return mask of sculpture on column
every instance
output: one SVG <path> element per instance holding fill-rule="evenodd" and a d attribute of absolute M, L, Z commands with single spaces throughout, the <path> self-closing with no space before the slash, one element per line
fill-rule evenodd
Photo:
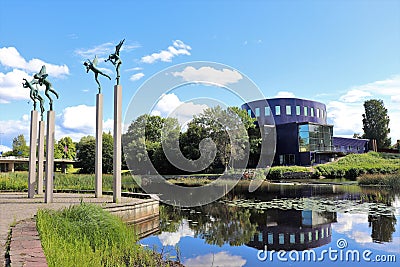
<path fill-rule="evenodd" d="M 54 89 L 52 86 L 52 84 L 46 79 L 48 75 L 46 72 L 46 68 L 44 64 L 38 74 L 37 72 L 34 76 L 34 78 L 38 80 L 39 85 L 43 86 L 42 85 L 44 84 L 46 88 L 45 90 L 45 94 L 49 100 L 50 102 L 50 110 L 53 110 L 53 101 L 49 94 L 49 92 L 53 93 L 57 98 L 57 99 L 59 98 L 58 94 Z"/>
<path fill-rule="evenodd" d="M 110 61 L 116 67 L 116 71 L 117 77 L 116 76 L 117 85 L 119 85 L 120 71 L 119 73 L 120 66 L 122 63 L 122 61 L 119 55 L 120 51 L 121 48 L 125 40 L 124 38 L 122 41 L 120 41 L 118 45 L 116 45 L 115 51 L 114 53 L 109 55 L 108 59 L 105 60 L 105 62 Z"/>
<path fill-rule="evenodd" d="M 110 79 L 111 81 L 111 77 L 108 75 L 104 73 L 97 68 L 98 60 L 97 56 L 96 55 L 92 62 L 88 59 L 83 63 L 86 67 L 86 72 L 88 73 L 90 69 L 95 75 L 95 80 L 98 85 L 99 95 L 101 92 L 101 87 L 100 83 L 98 79 L 98 75 L 100 74 Z"/>
<path fill-rule="evenodd" d="M 39 93 L 37 88 L 37 84 L 39 83 L 37 79 L 33 79 L 30 83 L 27 79 L 23 78 L 24 82 L 22 83 L 24 88 L 29 88 L 30 90 L 30 97 L 33 101 L 34 102 L 33 107 L 34 111 L 35 109 L 36 111 L 37 101 L 39 101 L 41 112 L 41 120 L 43 120 L 44 106 L 44 100 L 40 94 Z M 33 87 L 34 84 L 36 84 L 36 88 Z"/>

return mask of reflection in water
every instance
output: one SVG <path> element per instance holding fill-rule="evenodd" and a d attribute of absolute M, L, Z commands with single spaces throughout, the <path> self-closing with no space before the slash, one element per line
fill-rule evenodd
<path fill-rule="evenodd" d="M 331 223 L 336 221 L 336 213 L 328 212 L 321 213 L 310 210 L 305 210 L 301 211 L 295 210 L 287 210 L 283 211 L 278 209 L 270 210 L 262 216 L 258 216 L 256 223 L 258 232 L 247 245 L 262 250 L 266 244 L 268 249 L 277 251 L 282 250 L 288 251 L 293 250 L 303 250 L 322 246 L 331 242 L 332 229 L 331 228 Z"/>
<path fill-rule="evenodd" d="M 400 203 L 397 192 L 352 186 L 300 186 L 276 185 L 268 188 L 264 187 L 251 194 L 237 188 L 223 200 L 204 206 L 193 208 L 180 208 L 169 206 L 160 206 L 160 234 L 144 239 L 142 243 L 150 245 L 180 247 L 181 259 L 189 266 L 197 266 L 199 262 L 216 263 L 218 259 L 221 266 L 226 266 L 226 259 L 237 257 L 238 266 L 257 266 L 256 257 L 256 251 L 267 246 L 269 250 L 298 250 L 317 249 L 328 245 L 336 247 L 336 240 L 341 237 L 353 242 L 351 248 L 356 248 L 361 250 L 366 248 L 395 253 L 399 258 L 400 232 L 398 223 L 400 207 Z"/>

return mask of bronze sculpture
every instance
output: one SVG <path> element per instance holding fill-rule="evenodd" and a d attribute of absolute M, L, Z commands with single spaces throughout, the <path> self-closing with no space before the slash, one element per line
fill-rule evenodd
<path fill-rule="evenodd" d="M 39 83 L 37 79 L 33 79 L 30 83 L 27 79 L 23 78 L 24 82 L 22 83 L 24 88 L 29 88 L 30 90 L 30 97 L 33 101 L 34 102 L 33 107 L 35 111 L 36 109 L 36 105 L 38 100 L 39 101 L 41 112 L 41 120 L 43 120 L 44 106 L 44 100 L 40 94 L 39 93 L 37 87 L 35 89 L 33 86 L 34 84 L 38 84 Z"/>
<path fill-rule="evenodd" d="M 46 72 L 46 68 L 45 65 L 43 65 L 39 73 L 34 74 L 34 77 L 41 86 L 44 84 L 46 88 L 45 90 L 45 94 L 49 100 L 50 102 L 50 110 L 53 110 L 53 101 L 49 94 L 49 92 L 53 93 L 57 98 L 57 99 L 59 98 L 58 94 L 54 89 L 52 86 L 52 84 L 46 79 L 48 75 Z"/>
<path fill-rule="evenodd" d="M 122 63 L 122 61 L 119 55 L 120 51 L 121 48 L 123 43 L 124 43 L 125 39 L 121 40 L 117 46 L 116 45 L 115 51 L 114 53 L 109 55 L 108 59 L 105 60 L 105 62 L 110 61 L 116 67 L 116 71 L 117 77 L 116 76 L 117 84 L 118 85 L 119 85 L 120 71 L 119 73 L 120 66 Z"/>
<path fill-rule="evenodd" d="M 98 79 L 98 75 L 100 74 L 110 79 L 111 81 L 111 77 L 101 71 L 97 68 L 98 60 L 97 56 L 96 55 L 92 62 L 89 59 L 83 63 L 86 67 L 86 71 L 88 74 L 89 70 L 92 70 L 94 72 L 95 76 L 95 80 L 98 85 L 99 95 L 101 92 L 101 87 L 100 83 Z"/>

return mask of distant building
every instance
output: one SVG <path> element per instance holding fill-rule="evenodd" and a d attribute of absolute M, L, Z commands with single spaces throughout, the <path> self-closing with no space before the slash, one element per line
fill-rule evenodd
<path fill-rule="evenodd" d="M 333 137 L 333 125 L 327 124 L 327 114 L 325 104 L 318 102 L 309 100 L 294 98 L 276 98 L 272 99 L 265 99 L 249 102 L 242 105 L 242 109 L 246 110 L 251 117 L 257 118 L 257 125 L 262 125 L 265 129 L 265 125 L 275 125 L 276 129 L 276 149 L 273 165 L 311 165 L 315 163 L 323 163 L 331 161 L 340 153 L 344 154 L 351 153 L 365 153 L 368 149 L 368 140 L 364 139 L 343 138 Z"/>

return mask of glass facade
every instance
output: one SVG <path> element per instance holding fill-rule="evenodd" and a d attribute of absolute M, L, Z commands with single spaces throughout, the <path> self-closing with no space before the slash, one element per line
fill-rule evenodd
<path fill-rule="evenodd" d="M 332 126 L 326 125 L 303 124 L 298 126 L 299 150 L 299 152 L 322 151 L 333 151 L 332 138 Z"/>

